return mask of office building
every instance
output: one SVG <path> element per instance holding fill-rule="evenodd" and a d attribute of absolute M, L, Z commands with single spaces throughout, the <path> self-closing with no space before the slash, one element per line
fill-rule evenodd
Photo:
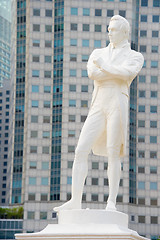
<path fill-rule="evenodd" d="M 160 1 L 156 0 L 107 0 L 100 1 L 92 0 L 67 1 L 61 0 L 54 1 L 48 0 L 35 1 L 16 0 L 15 13 L 17 21 L 15 25 L 16 51 L 16 63 L 15 74 L 12 79 L 15 84 L 14 118 L 13 154 L 11 174 L 12 184 L 10 191 L 10 204 L 24 206 L 24 220 L 23 225 L 24 231 L 38 231 L 49 223 L 57 221 L 52 219 L 56 214 L 51 212 L 53 207 L 68 200 L 71 195 L 71 170 L 74 157 L 74 151 L 82 127 L 87 115 L 93 89 L 93 82 L 87 78 L 86 64 L 89 56 L 94 48 L 105 47 L 109 42 L 107 30 L 110 19 L 113 15 L 119 14 L 127 18 L 131 26 L 131 34 L 130 38 L 132 48 L 141 52 L 144 56 L 145 60 L 143 68 L 139 75 L 132 84 L 130 92 L 130 107 L 127 154 L 122 163 L 122 174 L 117 202 L 117 209 L 129 214 L 129 227 L 136 231 L 141 235 L 154 239 L 158 238 L 160 219 L 160 209 L 159 194 L 160 184 L 158 174 L 160 166 L 158 161 L 159 155 L 158 143 L 160 136 L 158 118 L 159 120 L 159 102 L 158 67 L 160 63 L 159 54 L 159 23 Z M 83 201 L 83 208 L 105 208 L 108 195 L 107 164 L 107 159 L 89 154 L 89 171 L 84 188 Z"/>

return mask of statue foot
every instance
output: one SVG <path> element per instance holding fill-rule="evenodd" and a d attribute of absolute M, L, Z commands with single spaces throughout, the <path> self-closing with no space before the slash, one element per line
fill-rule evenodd
<path fill-rule="evenodd" d="M 107 211 L 116 211 L 117 210 L 115 206 L 115 203 L 111 201 L 108 201 L 106 208 Z"/>
<path fill-rule="evenodd" d="M 81 203 L 74 202 L 72 199 L 62 205 L 58 207 L 54 207 L 53 210 L 57 212 L 58 212 L 62 210 L 70 210 L 77 209 L 81 209 Z"/>

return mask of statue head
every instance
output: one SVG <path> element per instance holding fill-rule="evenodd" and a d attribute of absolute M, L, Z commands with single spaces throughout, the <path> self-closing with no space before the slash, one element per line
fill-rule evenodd
<path fill-rule="evenodd" d="M 117 45 L 125 40 L 128 40 L 129 38 L 130 26 L 128 21 L 123 17 L 119 15 L 116 15 L 112 17 L 110 21 L 108 29 L 109 33 L 109 37 L 110 41 L 113 45 Z"/>

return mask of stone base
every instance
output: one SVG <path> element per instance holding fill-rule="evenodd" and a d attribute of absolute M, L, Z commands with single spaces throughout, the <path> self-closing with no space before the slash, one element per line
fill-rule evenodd
<path fill-rule="evenodd" d="M 50 224 L 43 230 L 37 233 L 17 234 L 15 236 L 17 240 L 59 240 L 66 239 L 71 240 L 71 239 L 75 240 L 79 239 L 88 240 L 94 239 L 92 240 L 105 239 L 105 240 L 112 239 L 116 240 L 118 239 L 145 240 L 146 238 L 139 236 L 138 233 L 132 230 L 128 229 L 128 216 L 125 214 L 117 211 L 111 212 L 113 211 L 99 210 L 65 210 L 59 212 L 58 220 L 58 224 Z"/>

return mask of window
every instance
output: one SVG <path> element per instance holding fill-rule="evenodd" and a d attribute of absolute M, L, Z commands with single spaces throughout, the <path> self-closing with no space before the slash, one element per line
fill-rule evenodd
<path fill-rule="evenodd" d="M 44 77 L 47 78 L 51 78 L 51 71 L 44 71 Z"/>
<path fill-rule="evenodd" d="M 152 158 L 156 159 L 157 157 L 157 152 L 155 151 L 151 151 L 150 154 L 150 158 Z"/>
<path fill-rule="evenodd" d="M 72 169 L 73 163 L 73 161 L 68 161 L 68 165 L 67 163 L 68 167 L 68 168 Z"/>
<path fill-rule="evenodd" d="M 92 178 L 92 185 L 98 185 L 98 181 L 99 183 L 98 179 L 99 178 Z"/>
<path fill-rule="evenodd" d="M 40 9 L 33 9 L 33 16 L 40 16 Z"/>
<path fill-rule="evenodd" d="M 29 177 L 29 185 L 36 185 L 36 177 Z"/>
<path fill-rule="evenodd" d="M 141 0 L 141 6 L 145 6 L 144 7 L 148 6 L 148 0 Z"/>
<path fill-rule="evenodd" d="M 31 131 L 31 138 L 37 138 L 38 134 L 38 131 Z"/>
<path fill-rule="evenodd" d="M 95 16 L 102 16 L 102 10 L 100 9 L 95 9 Z"/>
<path fill-rule="evenodd" d="M 158 0 L 153 0 L 153 7 L 160 7 L 160 1 Z"/>
<path fill-rule="evenodd" d="M 69 86 L 69 91 L 74 92 L 76 92 L 76 85 L 74 84 L 75 85 L 71 84 Z"/>
<path fill-rule="evenodd" d="M 157 83 L 158 81 L 158 77 L 156 76 L 151 76 L 151 83 Z"/>
<path fill-rule="evenodd" d="M 139 181 L 138 184 L 138 189 L 144 190 L 145 188 L 145 182 L 141 181 Z"/>
<path fill-rule="evenodd" d="M 32 77 L 39 77 L 39 70 L 32 70 Z"/>
<path fill-rule="evenodd" d="M 71 23 L 70 28 L 71 30 L 76 31 L 77 31 L 77 24 L 75 23 Z"/>
<path fill-rule="evenodd" d="M 119 15 L 123 17 L 126 17 L 126 11 L 124 10 L 119 10 Z"/>
<path fill-rule="evenodd" d="M 51 56 L 45 56 L 45 63 L 51 63 Z"/>
<path fill-rule="evenodd" d="M 40 40 L 33 39 L 32 43 L 34 47 L 39 47 L 40 45 Z"/>
<path fill-rule="evenodd" d="M 114 10 L 107 10 L 107 15 L 108 17 L 112 17 L 114 14 Z"/>
<path fill-rule="evenodd" d="M 48 40 L 45 40 L 45 47 L 50 48 L 52 47 L 52 41 Z"/>
<path fill-rule="evenodd" d="M 38 116 L 36 115 L 31 115 L 31 122 L 34 123 L 38 123 Z"/>
<path fill-rule="evenodd" d="M 138 152 L 138 157 L 140 158 L 144 158 L 145 156 L 145 151 L 141 150 L 139 151 Z"/>
<path fill-rule="evenodd" d="M 145 112 L 145 105 L 139 105 L 138 108 L 138 112 Z"/>
<path fill-rule="evenodd" d="M 151 98 L 157 98 L 157 91 L 151 91 Z"/>
<path fill-rule="evenodd" d="M 138 127 L 145 127 L 145 120 L 138 120 Z"/>
<path fill-rule="evenodd" d="M 43 138 L 50 138 L 50 132 L 48 131 L 43 131 Z"/>
<path fill-rule="evenodd" d="M 75 146 L 73 145 L 69 145 L 68 148 L 68 153 L 73 153 L 75 150 Z"/>
<path fill-rule="evenodd" d="M 38 24 L 33 24 L 33 31 L 39 32 L 40 30 L 40 25 Z"/>
<path fill-rule="evenodd" d="M 88 92 L 88 85 L 82 85 L 81 88 L 81 92 Z"/>
<path fill-rule="evenodd" d="M 101 32 L 101 25 L 95 25 L 95 32 Z"/>
<path fill-rule="evenodd" d="M 126 0 L 118 0 L 121 2 L 126 2 Z"/>
<path fill-rule="evenodd" d="M 159 34 L 159 32 L 157 31 L 152 31 L 152 37 L 154 37 L 158 38 Z"/>
<path fill-rule="evenodd" d="M 52 32 L 52 25 L 45 25 L 45 32 Z"/>
<path fill-rule="evenodd" d="M 88 55 L 82 55 L 82 62 L 87 62 L 89 57 Z"/>
<path fill-rule="evenodd" d="M 43 116 L 43 123 L 50 123 L 50 116 Z"/>
<path fill-rule="evenodd" d="M 48 177 L 42 177 L 41 180 L 41 185 L 46 186 L 48 186 Z"/>
<path fill-rule="evenodd" d="M 29 193 L 28 196 L 28 200 L 31 201 L 35 201 L 35 194 L 33 193 Z"/>
<path fill-rule="evenodd" d="M 72 183 L 72 177 L 67 177 L 67 184 L 71 185 Z"/>
<path fill-rule="evenodd" d="M 70 54 L 70 61 L 76 62 L 77 60 L 77 55 L 75 54 Z"/>
<path fill-rule="evenodd" d="M 146 37 L 147 35 L 147 31 L 145 30 L 141 30 L 140 33 L 140 37 Z"/>
<path fill-rule="evenodd" d="M 83 24 L 83 31 L 89 31 L 90 29 L 90 25 L 88 24 Z"/>
<path fill-rule="evenodd" d="M 35 219 L 35 212 L 31 211 L 28 211 L 27 214 L 27 219 Z"/>
<path fill-rule="evenodd" d="M 82 70 L 81 74 L 83 78 L 84 77 L 88 77 L 88 75 L 87 70 Z"/>
<path fill-rule="evenodd" d="M 75 130 L 68 130 L 68 137 L 75 137 Z"/>
<path fill-rule="evenodd" d="M 90 16 L 90 9 L 88 8 L 83 8 L 83 16 Z"/>
<path fill-rule="evenodd" d="M 158 68 L 158 61 L 153 61 L 152 59 L 151 64 L 151 68 Z"/>
<path fill-rule="evenodd" d="M 145 83 L 146 81 L 146 76 L 144 75 L 140 75 L 139 78 L 139 82 L 141 83 Z"/>
<path fill-rule="evenodd" d="M 145 96 L 145 91 L 143 90 L 139 90 L 139 96 L 140 98 L 144 98 Z"/>
<path fill-rule="evenodd" d="M 92 169 L 99 169 L 99 162 L 92 162 Z"/>
<path fill-rule="evenodd" d="M 147 22 L 147 15 L 141 15 L 141 22 Z"/>
<path fill-rule="evenodd" d="M 94 47 L 96 48 L 100 48 L 101 46 L 101 40 L 94 40 Z"/>
<path fill-rule="evenodd" d="M 150 136 L 150 143 L 157 143 L 157 136 Z"/>
<path fill-rule="evenodd" d="M 150 121 L 150 128 L 157 128 L 157 121 Z"/>
<path fill-rule="evenodd" d="M 51 86 L 44 86 L 44 93 L 51 93 Z"/>
<path fill-rule="evenodd" d="M 71 8 L 71 15 L 78 15 L 78 8 Z"/>
<path fill-rule="evenodd" d="M 151 224 L 158 224 L 158 217 L 156 216 L 151 216 L 150 219 Z"/>
<path fill-rule="evenodd" d="M 48 9 L 46 9 L 45 12 L 45 16 L 48 17 L 52 17 L 52 10 Z"/>
<path fill-rule="evenodd" d="M 38 100 L 32 100 L 32 107 L 34 108 L 38 108 L 39 103 Z"/>
<path fill-rule="evenodd" d="M 85 39 L 83 39 L 82 42 L 82 46 L 85 47 L 89 47 L 89 40 Z"/>
<path fill-rule="evenodd" d="M 76 100 L 74 99 L 70 99 L 69 102 L 69 107 L 76 107 Z"/>
<path fill-rule="evenodd" d="M 86 115 L 81 115 L 81 122 L 85 122 L 85 121 L 87 117 Z"/>
<path fill-rule="evenodd" d="M 68 116 L 69 122 L 75 122 L 76 118 L 76 116 L 74 115 L 70 115 Z"/>
<path fill-rule="evenodd" d="M 30 153 L 37 153 L 37 146 L 30 146 Z"/>
<path fill-rule="evenodd" d="M 155 198 L 151 198 L 150 200 L 150 204 L 154 206 L 157 206 L 157 199 Z"/>
<path fill-rule="evenodd" d="M 37 167 L 37 162 L 35 161 L 31 161 L 30 164 L 30 169 L 36 169 Z"/>
<path fill-rule="evenodd" d="M 138 223 L 145 223 L 145 216 L 140 216 L 142 215 L 138 216 Z"/>
<path fill-rule="evenodd" d="M 39 62 L 39 55 L 33 55 L 32 57 L 32 61 L 35 62 Z"/>
<path fill-rule="evenodd" d="M 32 93 L 38 93 L 39 91 L 39 86 L 37 85 L 32 85 Z"/>
<path fill-rule="evenodd" d="M 140 45 L 140 52 L 146 52 L 146 45 Z"/>
<path fill-rule="evenodd" d="M 98 194 L 92 194 L 91 196 L 91 200 L 94 201 L 98 201 Z"/>
<path fill-rule="evenodd" d="M 138 142 L 140 143 L 144 143 L 145 141 L 145 136 L 138 136 Z"/>
<path fill-rule="evenodd" d="M 77 46 L 77 39 L 70 39 L 70 45 L 73 46 Z"/>
<path fill-rule="evenodd" d="M 155 22 L 159 22 L 159 15 L 153 15 L 152 17 L 152 21 Z"/>
<path fill-rule="evenodd" d="M 150 182 L 150 190 L 157 190 L 157 182 Z"/>
<path fill-rule="evenodd" d="M 49 147 L 47 146 L 43 146 L 42 149 L 42 153 L 45 154 L 49 154 Z"/>
<path fill-rule="evenodd" d="M 41 194 L 41 201 L 47 201 L 48 199 L 48 198 L 47 194 Z"/>
<path fill-rule="evenodd" d="M 150 112 L 153 113 L 157 113 L 157 106 L 150 106 Z"/>
<path fill-rule="evenodd" d="M 71 77 L 75 77 L 76 75 L 76 69 L 70 69 L 70 75 Z"/>
<path fill-rule="evenodd" d="M 40 212 L 40 219 L 42 220 L 43 219 L 47 219 L 47 212 Z"/>
<path fill-rule="evenodd" d="M 42 170 L 48 170 L 49 168 L 49 162 L 42 162 Z"/>
<path fill-rule="evenodd" d="M 138 169 L 138 173 L 145 173 L 145 167 L 143 166 L 139 166 Z"/>
<path fill-rule="evenodd" d="M 154 53 L 158 53 L 158 46 L 155 46 L 153 45 L 151 50 L 153 54 Z"/>
<path fill-rule="evenodd" d="M 150 174 L 157 174 L 157 167 L 155 166 L 150 166 Z"/>
<path fill-rule="evenodd" d="M 81 107 L 88 107 L 88 101 L 86 100 L 81 100 Z"/>

